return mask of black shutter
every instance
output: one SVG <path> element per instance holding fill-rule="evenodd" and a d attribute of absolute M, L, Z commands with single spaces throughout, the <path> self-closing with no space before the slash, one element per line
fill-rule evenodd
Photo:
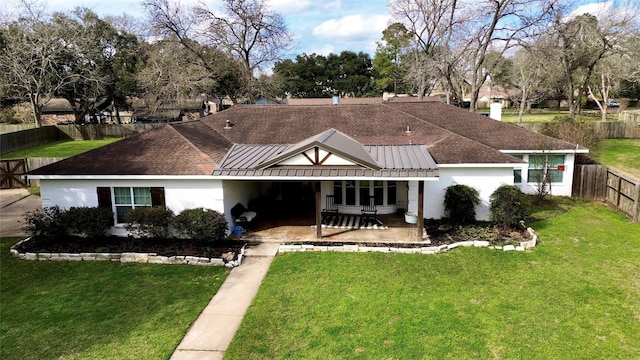
<path fill-rule="evenodd" d="M 112 205 L 110 188 L 108 187 L 98 187 L 97 189 L 98 203 L 98 207 L 112 209 Z"/>
<path fill-rule="evenodd" d="M 150 189 L 152 206 L 159 206 L 166 207 L 165 201 L 164 188 L 162 187 L 151 187 Z"/>

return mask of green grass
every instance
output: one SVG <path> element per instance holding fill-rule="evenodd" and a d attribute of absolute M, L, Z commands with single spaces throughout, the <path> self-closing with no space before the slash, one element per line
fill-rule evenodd
<path fill-rule="evenodd" d="M 640 179 L 640 139 L 608 139 L 604 141 L 602 150 L 600 152 L 597 160 L 608 167 L 624 172 L 639 179 Z"/>
<path fill-rule="evenodd" d="M 226 354 L 224 359 L 343 359 L 551 359 L 640 358 L 640 226 L 599 204 L 579 202 L 568 207 L 566 202 L 560 206 L 562 215 L 532 224 L 539 230 L 541 244 L 530 252 L 507 252 L 476 248 L 461 248 L 439 255 L 373 254 L 358 253 L 299 253 L 280 255 L 275 259 L 259 292 Z"/>
<path fill-rule="evenodd" d="M 560 111 L 548 109 L 533 109 L 530 113 L 523 114 L 523 123 L 544 123 L 553 121 L 558 116 L 564 116 L 569 115 L 569 111 Z M 501 118 L 503 122 L 512 123 L 518 123 L 518 114 L 517 110 L 511 109 L 505 109 Z M 586 118 L 595 121 L 601 121 L 600 112 L 596 111 L 584 111 L 582 115 Z M 607 115 L 608 121 L 618 121 L 618 114 L 612 113 Z"/>
<path fill-rule="evenodd" d="M 9 247 L 19 239 L 13 238 L 0 238 L 1 257 L 0 312 L 0 358 L 5 360 L 14 359 L 168 359 L 192 323 L 216 292 L 228 274 L 228 270 L 221 267 L 206 267 L 139 264 L 123 264 L 112 262 L 42 262 L 22 261 L 10 256 Z"/>
<path fill-rule="evenodd" d="M 69 157 L 98 148 L 111 143 L 121 140 L 121 138 L 110 138 L 102 140 L 64 141 L 51 142 L 46 144 L 4 154 L 0 155 L 0 159 L 24 158 L 37 157 Z"/>

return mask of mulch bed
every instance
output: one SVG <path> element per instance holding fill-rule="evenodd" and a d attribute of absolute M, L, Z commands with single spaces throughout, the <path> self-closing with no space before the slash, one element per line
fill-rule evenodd
<path fill-rule="evenodd" d="M 56 253 L 121 253 L 126 252 L 155 253 L 161 256 L 190 256 L 216 258 L 220 258 L 222 254 L 229 252 L 238 254 L 246 242 L 240 241 L 218 241 L 214 242 L 188 239 L 151 239 L 109 236 L 100 238 L 87 238 L 68 236 L 58 241 L 30 241 L 24 242 L 16 249 L 21 252 Z"/>
<path fill-rule="evenodd" d="M 430 220 L 425 222 L 425 228 L 431 242 L 436 246 L 471 240 L 488 241 L 493 245 L 518 245 L 522 242 L 531 240 L 531 237 L 525 228 L 516 229 L 510 228 L 502 228 L 487 222 L 477 222 L 477 223 L 463 226 L 441 221 Z"/>

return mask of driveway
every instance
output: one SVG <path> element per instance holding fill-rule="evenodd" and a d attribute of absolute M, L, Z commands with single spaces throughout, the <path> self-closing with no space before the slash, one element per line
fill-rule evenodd
<path fill-rule="evenodd" d="M 17 236 L 23 236 L 27 235 L 22 229 L 25 212 L 33 210 L 42 207 L 42 202 L 39 196 L 32 195 L 23 187 L 18 189 L 0 189 L 0 237 Z"/>

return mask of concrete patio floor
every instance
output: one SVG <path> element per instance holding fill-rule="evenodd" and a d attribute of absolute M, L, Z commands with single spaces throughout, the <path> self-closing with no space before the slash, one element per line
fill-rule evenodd
<path fill-rule="evenodd" d="M 256 219 L 256 223 L 249 226 L 244 234 L 237 238 L 241 240 L 268 242 L 341 242 L 376 243 L 419 243 L 428 241 L 428 237 L 424 233 L 422 240 L 416 239 L 417 228 L 415 224 L 407 224 L 404 220 L 404 216 L 399 214 L 379 215 L 378 219 L 389 228 L 384 230 L 322 228 L 323 239 L 316 238 L 316 228 L 311 226 L 314 222 L 313 214 L 301 215 L 270 219 Z"/>

